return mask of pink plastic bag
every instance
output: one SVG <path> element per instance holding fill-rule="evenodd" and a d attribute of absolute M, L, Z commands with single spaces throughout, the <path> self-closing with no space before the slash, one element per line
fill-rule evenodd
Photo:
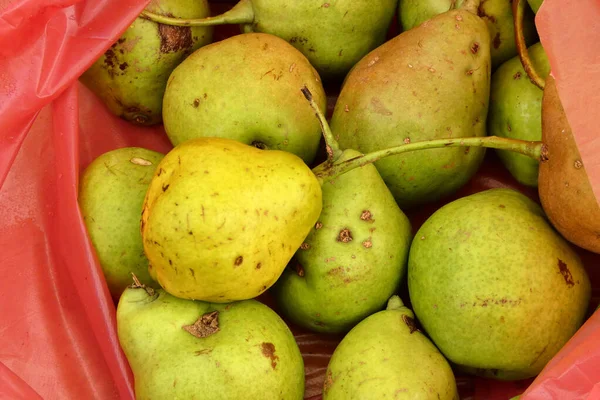
<path fill-rule="evenodd" d="M 78 176 L 96 156 L 118 147 L 139 146 L 166 153 L 171 147 L 162 127 L 140 128 L 113 116 L 89 90 L 77 82 L 77 78 L 121 35 L 148 2 L 128 0 L 0 0 L 0 228 L 0 331 L 3 341 L 0 351 L 0 399 L 51 399 L 80 398 L 105 400 L 134 398 L 132 373 L 118 343 L 115 322 L 115 306 L 111 299 L 77 207 Z M 593 0 L 565 1 L 547 0 L 538 15 L 538 29 L 556 75 L 561 96 L 582 151 L 586 167 L 596 168 L 590 173 L 595 188 L 600 187 L 600 164 L 589 157 L 600 141 L 590 133 L 585 117 L 596 114 L 599 102 L 585 101 L 585 109 L 578 105 L 581 90 L 594 81 L 593 59 L 600 57 L 600 48 L 591 54 L 600 26 L 572 22 L 565 15 L 576 15 L 591 21 L 599 20 L 600 10 Z M 600 363 L 600 316 L 593 316 L 537 379 L 508 383 L 462 376 L 456 376 L 463 399 L 504 400 L 528 390 L 524 400 L 558 399 L 598 399 L 599 395 L 595 386 L 600 377 L 594 365 Z M 327 361 L 342 336 L 323 336 L 292 327 L 305 359 L 307 383 L 306 398 L 319 399 Z M 491 153 L 475 178 L 451 199 L 493 187 L 514 187 L 537 201 L 536 191 L 519 186 Z M 600 258 L 580 249 L 594 286 L 593 306 L 597 305 L 600 277 L 595 270 Z M 410 215 L 415 230 L 442 203 Z M 560 38 L 567 30 L 572 40 L 583 41 L 577 46 L 567 46 Z M 572 54 L 578 49 L 577 57 L 564 58 L 564 54 Z M 260 299 L 272 305 L 267 295 Z"/>

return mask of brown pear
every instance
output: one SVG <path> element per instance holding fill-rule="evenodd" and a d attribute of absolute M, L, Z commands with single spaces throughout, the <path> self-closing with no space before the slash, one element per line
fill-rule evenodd
<path fill-rule="evenodd" d="M 591 187 L 587 174 L 558 94 L 556 83 L 553 77 L 549 76 L 546 81 L 542 103 L 542 140 L 547 144 L 549 153 L 549 161 L 540 164 L 539 173 L 539 194 L 542 205 L 547 215 L 554 226 L 566 239 L 578 246 L 596 253 L 600 253 L 600 207 Z"/>

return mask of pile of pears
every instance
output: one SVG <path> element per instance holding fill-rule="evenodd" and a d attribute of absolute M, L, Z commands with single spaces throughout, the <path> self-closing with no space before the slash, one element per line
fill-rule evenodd
<path fill-rule="evenodd" d="M 305 364 L 293 331 L 307 331 L 341 338 L 323 375 L 322 399 L 458 399 L 457 373 L 513 382 L 537 376 L 590 316 L 591 283 L 580 256 L 580 249 L 600 253 L 600 208 L 594 196 L 559 97 L 547 57 L 537 35 L 534 17 L 542 2 L 494 0 L 344 0 L 332 1 L 242 0 L 225 13 L 216 15 L 207 0 L 153 0 L 117 41 L 81 76 L 81 82 L 100 98 L 111 113 L 133 125 L 161 125 L 172 147 L 166 154 L 142 147 L 118 147 L 100 155 L 82 170 L 79 187 L 79 208 L 116 309 L 118 339 L 135 377 L 135 399 L 303 399 L 306 393 Z M 539 198 L 506 187 L 460 196 L 459 192 L 477 173 L 486 157 L 495 157 L 521 187 L 538 190 Z M 240 33 L 215 41 L 215 26 L 237 24 Z M 409 216 L 433 205 L 436 210 L 419 226 Z"/>

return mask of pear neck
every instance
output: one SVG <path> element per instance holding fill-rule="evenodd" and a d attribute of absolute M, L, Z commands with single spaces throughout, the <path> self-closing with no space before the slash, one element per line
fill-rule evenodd
<path fill-rule="evenodd" d="M 400 297 L 396 295 L 394 295 L 388 300 L 386 310 L 397 310 L 404 307 L 404 305 Z"/>

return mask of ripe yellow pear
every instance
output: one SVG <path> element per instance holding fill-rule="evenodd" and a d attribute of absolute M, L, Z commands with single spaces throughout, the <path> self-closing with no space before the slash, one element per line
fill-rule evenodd
<path fill-rule="evenodd" d="M 179 297 L 220 303 L 255 298 L 274 284 L 319 217 L 322 208 L 321 185 L 311 170 L 296 154 L 278 150 L 263 150 L 230 139 L 216 138 L 199 138 L 189 140 L 171 150 L 159 164 L 146 196 L 142 214 L 142 234 L 145 252 L 150 262 L 150 273 L 168 293 Z"/>

